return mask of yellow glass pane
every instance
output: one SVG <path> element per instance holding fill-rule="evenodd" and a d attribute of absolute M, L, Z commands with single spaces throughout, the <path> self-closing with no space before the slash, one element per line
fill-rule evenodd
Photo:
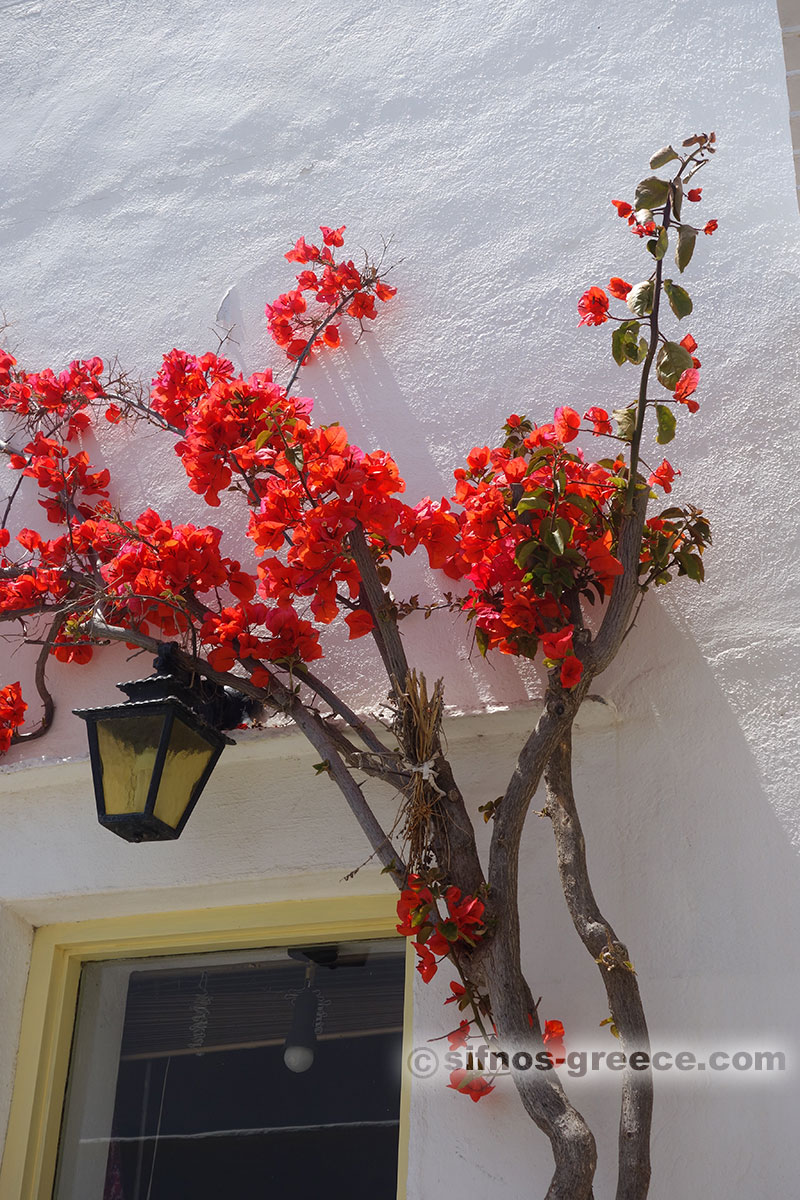
<path fill-rule="evenodd" d="M 103 785 L 106 813 L 111 814 L 144 812 L 165 715 L 160 713 L 146 716 L 138 715 L 134 718 L 115 718 L 98 721 L 97 732 L 103 776 Z"/>
<path fill-rule="evenodd" d="M 172 828 L 177 827 L 193 792 L 214 753 L 214 749 L 197 733 L 176 716 L 174 722 L 153 814 Z"/>

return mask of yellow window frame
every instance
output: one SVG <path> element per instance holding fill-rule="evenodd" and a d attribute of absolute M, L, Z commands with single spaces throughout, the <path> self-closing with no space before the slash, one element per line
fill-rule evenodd
<path fill-rule="evenodd" d="M 396 899 L 390 894 L 285 901 L 265 904 L 115 917 L 41 926 L 35 933 L 23 1012 L 13 1094 L 0 1177 L 0 1200 L 51 1200 L 81 971 L 84 962 L 333 941 L 379 938 L 396 935 Z M 405 1199 L 408 1165 L 410 1081 L 405 1069 L 402 1076 L 397 1200 Z M 413 980 L 411 963 L 407 963 L 404 1011 L 403 1057 L 406 1061 L 411 1044 Z"/>

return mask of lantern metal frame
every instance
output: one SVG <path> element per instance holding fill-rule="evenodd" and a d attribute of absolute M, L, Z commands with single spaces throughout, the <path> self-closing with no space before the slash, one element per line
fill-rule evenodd
<path fill-rule="evenodd" d="M 191 676 L 173 663 L 165 671 L 164 659 L 156 659 L 157 674 L 146 679 L 116 684 L 128 697 L 123 703 L 95 708 L 73 710 L 87 725 L 93 783 L 99 824 L 130 842 L 174 840 L 180 836 L 225 746 L 236 743 L 198 713 L 223 689 L 204 680 L 204 694 L 199 695 L 192 685 Z M 163 716 L 145 808 L 137 812 L 107 813 L 103 764 L 98 737 L 98 724 L 105 720 L 134 720 L 138 717 Z M 173 827 L 156 816 L 154 812 L 176 717 L 201 737 L 211 749 L 211 757 L 193 787 L 178 823 Z"/>

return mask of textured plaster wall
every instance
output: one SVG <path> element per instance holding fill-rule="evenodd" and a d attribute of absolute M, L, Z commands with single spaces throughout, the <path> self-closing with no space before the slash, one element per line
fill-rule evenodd
<path fill-rule="evenodd" d="M 606 332 L 576 329 L 575 297 L 589 284 L 640 271 L 640 247 L 611 216 L 610 197 L 629 196 L 647 155 L 670 139 L 716 127 L 722 150 L 701 183 L 719 234 L 701 242 L 687 277 L 704 368 L 701 412 L 683 422 L 671 458 L 683 471 L 677 496 L 702 503 L 716 530 L 706 586 L 683 583 L 645 603 L 638 625 L 600 687 L 612 706 L 585 719 L 578 740 L 578 775 L 599 898 L 633 951 L 657 1041 L 689 1031 L 689 1040 L 793 1039 L 798 986 L 797 619 L 794 522 L 798 355 L 797 216 L 780 25 L 772 2 L 680 0 L 641 17 L 625 3 L 378 3 L 98 4 L 0 3 L 4 127 L 0 297 L 13 350 L 31 367 L 98 352 L 149 378 L 165 349 L 214 347 L 213 326 L 233 327 L 233 355 L 247 371 L 274 361 L 262 330 L 263 303 L 292 279 L 282 254 L 290 240 L 322 223 L 347 223 L 352 248 L 393 233 L 400 294 L 372 335 L 307 372 L 307 391 L 363 445 L 383 444 L 398 458 L 412 498 L 449 491 L 451 467 L 514 410 L 546 419 L 557 404 L 614 406 L 630 397 L 633 379 L 609 360 Z M 178 845 L 130 848 L 92 825 L 85 764 L 47 767 L 42 760 L 81 759 L 84 732 L 68 709 L 110 699 L 113 681 L 148 669 L 117 651 L 96 667 L 53 671 L 60 709 L 50 738 L 14 753 L 0 793 L 0 900 L 29 922 L 331 891 L 364 853 L 358 833 L 295 743 L 253 738 L 231 752 Z M 789 1195 L 798 1172 L 794 1084 L 727 1087 L 708 1077 L 659 1090 L 653 1198 Z M 427 1200 L 438 1182 L 469 1200 L 542 1194 L 550 1156 L 510 1092 L 484 1106 L 418 1087 L 413 1111 L 409 1200 Z M 454 711 L 512 710 L 453 728 L 454 746 L 473 806 L 497 795 L 532 711 L 521 708 L 539 686 L 510 662 L 474 663 L 460 627 L 409 621 L 403 628 L 412 656 L 432 677 L 445 672 Z M 601 985 L 570 932 L 556 885 L 549 828 L 533 820 L 525 850 L 526 952 L 545 1013 L 590 1034 L 605 1013 Z M 194 506 L 160 440 L 139 433 L 102 451 L 121 472 L 131 510 L 151 504 L 175 517 L 210 519 L 234 535 L 236 516 Z M 375 660 L 363 642 L 330 656 L 331 678 L 347 678 L 354 704 L 380 699 Z M 597 1090 L 577 1096 L 602 1137 L 598 1197 L 610 1194 L 615 1113 Z M 419 1038 L 441 1029 L 435 992 L 419 995 Z M 0 1032 L 4 1063 L 13 1063 L 17 1001 L 8 1001 Z M 2 941 L 2 973 L 19 981 L 24 938 Z M 419 565 L 398 577 L 408 590 L 426 592 L 437 582 Z M 25 674 L 21 655 L 2 673 Z"/>

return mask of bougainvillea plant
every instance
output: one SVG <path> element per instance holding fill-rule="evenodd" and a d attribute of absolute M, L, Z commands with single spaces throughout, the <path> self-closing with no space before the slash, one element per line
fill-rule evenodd
<path fill-rule="evenodd" d="M 700 366 L 695 338 L 678 325 L 693 312 L 688 292 L 667 274 L 670 250 L 680 276 L 688 266 L 699 234 L 712 235 L 718 223 L 691 224 L 702 189 L 685 186 L 716 152 L 713 132 L 660 151 L 649 163 L 655 173 L 637 183 L 632 201 L 611 201 L 647 265 L 588 288 L 577 303 L 580 326 L 612 326 L 611 354 L 622 370 L 617 407 L 558 407 L 553 414 L 508 415 L 498 446 L 475 446 L 456 470 L 452 498 L 407 504 L 398 467 L 387 452 L 353 446 L 342 426 L 314 424 L 311 401 L 294 393 L 302 367 L 316 354 L 341 353 L 343 325 L 367 328 L 395 293 L 380 262 L 358 266 L 340 255 L 346 229 L 321 226 L 319 244 L 300 238 L 285 258 L 300 267 L 295 286 L 266 307 L 268 330 L 291 362 L 282 384 L 268 370 L 244 378 L 220 352 L 169 351 L 148 393 L 95 357 L 56 371 L 23 369 L 11 354 L 0 354 L 0 402 L 6 430 L 0 444 L 13 480 L 0 513 L 0 617 L 38 648 L 31 695 L 15 680 L 0 688 L 0 750 L 47 732 L 55 710 L 45 673 L 50 657 L 80 666 L 113 641 L 159 654 L 167 643 L 177 664 L 296 722 L 361 825 L 375 856 L 399 887 L 398 930 L 413 940 L 420 974 L 426 982 L 446 963 L 458 1025 L 447 1036 L 455 1049 L 474 1037 L 560 1057 L 564 1028 L 554 1017 L 543 1023 L 520 963 L 520 916 L 517 899 L 520 840 L 532 798 L 543 781 L 563 890 L 576 930 L 601 972 L 614 1031 L 627 1051 L 647 1048 L 647 1026 L 629 953 L 593 899 L 571 776 L 571 728 L 591 683 L 610 664 L 631 626 L 645 591 L 681 575 L 700 581 L 710 530 L 700 508 L 662 502 L 680 472 L 662 455 L 681 419 L 696 414 Z M 442 743 L 443 683 L 431 685 L 407 663 L 415 611 L 460 610 L 479 650 L 541 660 L 547 677 L 543 710 L 519 752 L 504 794 L 479 806 L 493 833 L 487 863 L 479 858 L 473 824 Z M 229 555 L 218 527 L 175 522 L 167 513 L 125 511 L 107 469 L 93 467 L 85 447 L 105 424 L 156 425 L 179 457 L 190 489 L 212 507 L 238 507 L 249 546 L 244 562 Z M 591 1195 L 596 1156 L 593 1134 L 564 1091 L 556 1070 L 511 1072 L 525 1109 L 550 1140 L 555 1162 L 548 1200 L 582 1200 Z M 388 680 L 391 721 L 377 726 L 352 710 L 345 693 L 309 669 L 324 653 L 326 630 L 343 622 L 349 639 L 374 638 Z M 622 1082 L 617 1200 L 640 1200 L 648 1193 L 652 1082 L 650 1070 L 626 1070 Z M 428 603 L 391 594 L 391 560 L 421 548 L 456 589 Z M 359 782 L 367 774 L 403 795 L 402 819 L 393 830 L 382 829 Z M 476 1101 L 492 1093 L 495 1081 L 484 1071 L 458 1070 L 449 1088 Z M 15 525 L 15 499 L 35 490 L 43 519 L 38 530 Z"/>

